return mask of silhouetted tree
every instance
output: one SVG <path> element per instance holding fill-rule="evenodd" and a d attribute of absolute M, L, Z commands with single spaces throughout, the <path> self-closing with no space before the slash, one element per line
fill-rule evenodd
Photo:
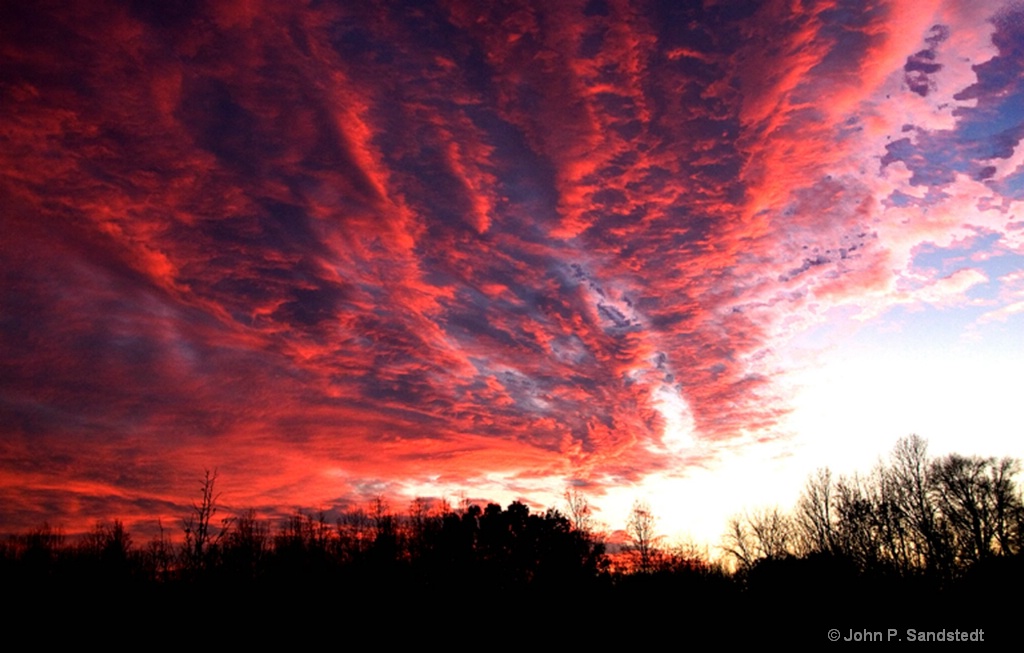
<path fill-rule="evenodd" d="M 34 528 L 24 535 L 16 538 L 15 544 L 20 570 L 30 582 L 38 582 L 50 580 L 57 575 L 59 558 L 66 542 L 65 536 L 60 528 L 51 527 L 47 522 L 40 527 Z"/>
<path fill-rule="evenodd" d="M 795 527 L 792 518 L 781 512 L 778 506 L 770 509 L 762 509 L 740 516 L 735 516 L 730 519 L 723 547 L 726 553 L 731 556 L 741 570 L 746 569 L 760 560 L 767 558 L 780 558 L 792 555 Z"/>
<path fill-rule="evenodd" d="M 372 551 L 375 559 L 380 563 L 396 561 L 400 555 L 399 531 L 396 518 L 391 512 L 387 501 L 381 496 L 376 496 L 371 504 L 370 515 L 373 526 L 373 540 Z"/>
<path fill-rule="evenodd" d="M 579 531 L 590 533 L 593 527 L 592 510 L 586 497 L 575 488 L 570 488 L 565 491 L 564 496 L 567 508 L 567 514 L 573 528 Z"/>
<path fill-rule="evenodd" d="M 732 558 L 738 570 L 745 571 L 751 567 L 758 559 L 757 552 L 743 516 L 735 515 L 728 520 L 726 533 L 723 538 L 722 548 L 726 554 Z"/>
<path fill-rule="evenodd" d="M 748 521 L 761 557 L 784 557 L 790 555 L 794 529 L 791 519 L 780 511 L 778 507 L 756 511 L 748 516 Z"/>
<path fill-rule="evenodd" d="M 270 557 L 272 574 L 276 582 L 291 585 L 298 583 L 323 583 L 332 567 L 332 559 L 333 533 L 322 510 L 316 516 L 299 511 L 286 519 L 274 539 L 273 553 Z"/>
<path fill-rule="evenodd" d="M 374 539 L 373 525 L 370 517 L 362 507 L 355 507 L 345 511 L 337 521 L 338 546 L 340 555 L 348 561 L 362 558 L 370 548 Z"/>
<path fill-rule="evenodd" d="M 915 540 L 914 529 L 907 513 L 901 505 L 897 477 L 881 462 L 872 473 L 870 482 L 865 484 L 865 496 L 871 507 L 871 514 L 876 530 L 877 553 L 880 563 L 886 566 L 899 575 L 906 576 L 918 573 L 920 558 Z"/>
<path fill-rule="evenodd" d="M 109 564 L 123 564 L 127 561 L 132 544 L 131 537 L 120 520 L 115 519 L 111 522 L 98 522 L 91 533 L 87 534 L 83 539 L 82 546 L 85 550 Z"/>
<path fill-rule="evenodd" d="M 936 572 L 947 569 L 950 563 L 948 547 L 937 523 L 937 513 L 931 497 L 929 474 L 929 465 L 926 441 L 916 434 L 898 440 L 890 456 L 890 464 L 885 470 L 888 498 L 896 515 L 903 519 L 907 530 L 906 551 L 907 562 L 914 568 L 931 570 Z"/>
<path fill-rule="evenodd" d="M 961 456 L 957 454 L 951 454 L 932 463 L 929 469 L 930 486 L 933 490 L 937 513 L 942 516 L 952 554 L 959 565 L 972 564 L 996 554 L 1014 554 L 1018 549 L 1013 526 L 1021 509 L 1020 499 L 1014 491 L 1013 476 L 1020 470 L 1017 462 L 1007 458 L 1002 459 Z"/>
<path fill-rule="evenodd" d="M 631 548 L 635 555 L 638 570 L 643 573 L 651 573 L 655 567 L 657 548 L 656 519 L 647 501 L 636 500 L 633 505 L 627 521 L 626 532 L 631 542 Z"/>
<path fill-rule="evenodd" d="M 224 535 L 226 526 L 230 524 L 230 519 L 224 520 L 220 529 L 215 532 L 211 530 L 211 520 L 218 510 L 217 502 L 220 495 L 215 492 L 215 483 L 218 475 L 216 471 L 205 470 L 204 479 L 200 487 L 200 500 L 192 502 L 192 513 L 181 522 L 184 532 L 183 553 L 185 567 L 193 572 L 204 569 L 208 565 L 211 546 L 217 543 Z"/>
<path fill-rule="evenodd" d="M 796 524 L 803 548 L 807 552 L 829 553 L 833 551 L 835 531 L 834 496 L 834 486 L 831 472 L 827 467 L 818 470 L 807 482 L 797 504 L 796 515 Z"/>
<path fill-rule="evenodd" d="M 877 568 L 885 548 L 883 523 L 884 513 L 875 496 L 871 485 L 855 475 L 851 478 L 840 477 L 834 487 L 835 498 L 834 503 L 835 524 L 833 532 L 834 551 L 852 560 L 862 568 Z"/>
<path fill-rule="evenodd" d="M 127 579 L 132 573 L 132 537 L 125 528 L 123 522 L 115 519 L 111 522 L 98 522 L 92 531 L 83 538 L 81 549 L 86 556 L 92 558 L 91 562 L 95 565 L 94 573 L 102 577 L 103 582 L 113 582 Z"/>
<path fill-rule="evenodd" d="M 223 566 L 230 577 L 238 579 L 255 580 L 263 570 L 271 550 L 270 529 L 268 524 L 258 519 L 254 509 L 247 509 L 237 516 L 223 539 L 221 557 Z"/>
<path fill-rule="evenodd" d="M 165 533 L 162 520 L 158 518 L 158 532 L 148 544 L 146 550 L 146 561 L 154 579 L 166 582 L 170 579 L 174 563 L 174 548 L 172 543 Z"/>

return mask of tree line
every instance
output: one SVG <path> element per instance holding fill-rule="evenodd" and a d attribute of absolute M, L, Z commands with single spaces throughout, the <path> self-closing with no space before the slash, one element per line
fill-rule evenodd
<path fill-rule="evenodd" d="M 290 586 L 338 582 L 348 587 L 439 587 L 498 593 L 533 588 L 564 588 L 598 580 L 606 566 L 605 543 L 584 525 L 589 508 L 578 494 L 570 506 L 571 519 L 554 508 L 537 514 L 517 500 L 504 508 L 494 502 L 482 507 L 468 502 L 458 508 L 417 498 L 404 516 L 392 512 L 383 496 L 375 499 L 365 508 L 350 509 L 332 524 L 323 513 L 299 511 L 275 528 L 251 509 L 221 520 L 215 473 L 207 472 L 189 514 L 181 520 L 181 538 L 171 538 L 164 530 L 145 545 L 137 546 L 120 520 L 98 523 L 92 532 L 74 542 L 49 524 L 9 539 L 0 550 L 0 576 L 9 584 L 34 587 L 71 584 L 205 586 L 231 587 Z"/>
<path fill-rule="evenodd" d="M 989 561 L 1020 556 L 1024 542 L 1024 501 L 1014 477 L 1021 471 L 1018 459 L 953 455 L 929 458 L 926 440 L 916 435 L 899 440 L 886 461 L 881 461 L 868 474 L 836 477 L 827 467 L 810 476 L 793 512 L 785 513 L 774 507 L 731 518 L 723 547 L 742 573 L 748 571 L 763 560 L 827 555 L 845 559 L 863 573 L 904 577 L 925 576 L 950 583 Z"/>
<path fill-rule="evenodd" d="M 565 508 L 534 512 L 522 503 L 457 506 L 417 498 L 402 515 L 392 511 L 382 496 L 331 521 L 321 512 L 298 512 L 276 526 L 250 509 L 222 518 L 215 472 L 207 472 L 176 538 L 164 532 L 139 545 L 119 520 L 101 523 L 82 538 L 69 538 L 48 525 L 10 538 L 0 546 L 0 582 L 10 593 L 61 594 L 79 588 L 111 587 L 127 596 L 137 593 L 181 598 L 209 590 L 238 597 L 271 597 L 277 607 L 298 597 L 321 597 L 337 591 L 387 602 L 397 595 L 428 602 L 437 595 L 499 599 L 559 600 L 581 606 L 599 603 L 619 605 L 623 614 L 653 609 L 650 596 L 672 597 L 661 609 L 685 610 L 690 616 L 710 615 L 723 605 L 748 614 L 772 615 L 783 606 L 804 605 L 804 615 L 868 606 L 905 613 L 907 604 L 923 610 L 978 608 L 995 615 L 999 606 L 978 599 L 995 595 L 990 589 L 1024 581 L 1024 502 L 1016 479 L 1021 464 L 1015 459 L 960 456 L 929 457 L 924 439 L 912 436 L 899 440 L 887 459 L 865 474 L 838 477 L 825 468 L 810 476 L 793 510 L 762 509 L 731 518 L 717 557 L 693 548 L 664 546 L 649 505 L 637 501 L 626 525 L 627 543 L 610 546 L 593 526 L 589 504 L 580 493 L 567 492 Z"/>

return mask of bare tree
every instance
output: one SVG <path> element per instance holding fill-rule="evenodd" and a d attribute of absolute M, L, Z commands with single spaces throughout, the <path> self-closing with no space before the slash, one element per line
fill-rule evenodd
<path fill-rule="evenodd" d="M 431 535 L 440 528 L 441 520 L 432 515 L 433 503 L 431 499 L 417 497 L 410 504 L 408 512 L 407 529 L 406 535 L 410 552 L 415 557 L 420 557 L 426 554 L 430 547 L 428 543 Z"/>
<path fill-rule="evenodd" d="M 651 573 L 655 566 L 657 550 L 656 519 L 647 501 L 636 500 L 633 505 L 627 522 L 626 531 L 632 543 L 632 550 L 635 554 L 637 559 L 637 567 L 641 573 Z"/>
<path fill-rule="evenodd" d="M 81 544 L 83 548 L 92 554 L 102 559 L 105 563 L 124 562 L 128 559 L 132 548 L 132 538 L 124 526 L 122 521 L 116 519 L 111 522 L 98 522 L 94 527 L 93 531 L 85 536 Z"/>
<path fill-rule="evenodd" d="M 781 558 L 791 554 L 792 535 L 794 529 L 791 518 L 781 512 L 778 507 L 756 511 L 747 517 L 760 557 Z"/>
<path fill-rule="evenodd" d="M 671 546 L 664 554 L 665 560 L 663 564 L 666 568 L 674 572 L 698 572 L 705 573 L 723 569 L 718 563 L 711 561 L 710 552 L 706 545 L 699 545 L 691 540 L 685 540 Z"/>
<path fill-rule="evenodd" d="M 793 518 L 785 514 L 777 507 L 763 509 L 740 516 L 734 516 L 729 520 L 723 546 L 724 551 L 733 558 L 740 570 L 747 569 L 759 560 L 766 558 L 783 558 L 793 553 L 795 527 Z"/>
<path fill-rule="evenodd" d="M 727 529 L 722 547 L 726 554 L 733 558 L 740 571 L 748 569 L 756 562 L 757 558 L 753 542 L 743 516 L 735 515 L 729 519 Z"/>
<path fill-rule="evenodd" d="M 929 473 L 935 504 L 948 529 L 955 562 L 959 565 L 970 563 L 1001 553 L 1011 554 L 1018 548 L 1012 527 L 1014 514 L 1022 509 L 1012 481 L 1019 468 L 1017 462 L 1008 458 L 998 460 L 994 458 L 966 457 L 956 454 L 951 454 L 932 463 Z"/>
<path fill-rule="evenodd" d="M 381 495 L 377 495 L 371 502 L 370 507 L 370 513 L 373 523 L 375 539 L 394 538 L 397 532 L 397 525 L 395 516 L 391 513 L 389 504 L 385 498 Z"/>
<path fill-rule="evenodd" d="M 808 480 L 797 504 L 796 523 L 804 549 L 808 552 L 832 552 L 834 547 L 834 485 L 831 472 L 828 468 L 822 468 Z"/>
<path fill-rule="evenodd" d="M 1024 500 L 1013 479 L 1021 470 L 1020 462 L 1016 459 L 1002 458 L 995 462 L 991 471 L 991 476 L 994 498 L 995 543 L 998 553 L 1005 555 L 1016 555 L 1022 551 L 1022 536 L 1021 527 L 1024 523 Z"/>
<path fill-rule="evenodd" d="M 363 508 L 357 506 L 346 511 L 337 521 L 337 530 L 339 547 L 348 555 L 360 555 L 366 553 L 374 539 L 373 521 Z"/>
<path fill-rule="evenodd" d="M 147 555 L 153 568 L 157 578 L 164 581 L 168 581 L 173 566 L 174 550 L 173 544 L 167 536 L 161 519 L 158 519 L 158 533 L 149 543 L 147 549 Z"/>
<path fill-rule="evenodd" d="M 863 569 L 878 566 L 881 561 L 891 558 L 891 547 L 886 541 L 887 534 L 893 531 L 890 527 L 892 514 L 885 504 L 878 483 L 880 476 L 876 473 L 865 479 L 855 474 L 852 478 L 842 477 L 835 483 L 834 511 L 836 522 L 834 530 L 834 542 L 836 550 L 855 562 Z"/>
<path fill-rule="evenodd" d="M 247 579 L 256 578 L 270 554 L 271 547 L 270 528 L 267 523 L 259 519 L 255 510 L 251 508 L 240 513 L 224 537 L 220 563 L 231 572 Z"/>
<path fill-rule="evenodd" d="M 589 533 L 592 529 L 592 511 L 586 497 L 574 487 L 566 490 L 564 496 L 566 502 L 568 515 L 572 526 L 575 530 Z"/>
<path fill-rule="evenodd" d="M 410 504 L 408 511 L 410 527 L 417 535 L 425 531 L 427 522 L 430 518 L 432 506 L 432 500 L 421 497 L 416 497 Z"/>
<path fill-rule="evenodd" d="M 932 497 L 926 441 L 916 434 L 898 440 L 890 456 L 888 487 L 893 507 L 905 520 L 909 533 L 908 558 L 912 567 L 919 569 L 935 569 L 947 567 L 950 563 L 947 542 L 938 522 L 938 516 Z"/>
<path fill-rule="evenodd" d="M 211 532 L 211 520 L 218 510 L 217 504 L 220 494 L 215 492 L 215 483 L 218 475 L 216 469 L 212 472 L 207 469 L 200 489 L 201 497 L 198 503 L 192 502 L 192 512 L 182 523 L 184 534 L 183 554 L 186 567 L 195 570 L 201 569 L 205 566 L 211 545 L 215 544 L 226 534 L 226 526 L 230 524 L 231 519 L 222 520 L 222 527 L 217 533 Z"/>

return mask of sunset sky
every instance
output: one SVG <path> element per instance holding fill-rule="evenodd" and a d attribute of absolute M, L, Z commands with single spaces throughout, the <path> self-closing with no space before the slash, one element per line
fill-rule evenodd
<path fill-rule="evenodd" d="M 335 510 L 384 494 L 399 511 L 415 496 L 557 506 L 569 485 L 588 496 L 608 530 L 621 529 L 634 499 L 649 500 L 664 535 L 716 542 L 729 516 L 743 509 L 792 504 L 808 474 L 824 464 L 839 472 L 865 471 L 903 435 L 920 433 L 933 451 L 1024 457 L 1020 398 L 1024 342 L 1024 3 L 924 0 L 573 2 L 15 2 L 0 5 L 0 533 L 52 522 L 73 533 L 112 516 L 142 530 L 184 517 L 206 468 L 217 468 L 226 511 L 252 507 L 269 519 L 301 508 Z"/>

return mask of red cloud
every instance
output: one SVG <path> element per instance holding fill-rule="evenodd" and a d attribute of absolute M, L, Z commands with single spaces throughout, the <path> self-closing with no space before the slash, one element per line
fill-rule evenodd
<path fill-rule="evenodd" d="M 50 511 L 77 525 L 110 510 L 168 515 L 184 505 L 202 467 L 220 467 L 226 492 L 238 506 L 326 505 L 373 488 L 469 483 L 492 474 L 508 479 L 641 479 L 646 473 L 698 462 L 665 454 L 665 392 L 690 412 L 697 438 L 711 443 L 772 429 L 788 406 L 775 395 L 769 351 L 811 302 L 835 303 L 892 285 L 892 264 L 909 245 L 877 221 L 887 192 L 901 184 L 850 130 L 862 129 L 879 142 L 890 120 L 860 104 L 887 82 L 878 57 L 902 65 L 889 15 L 862 16 L 828 2 L 795 14 L 789 4 L 769 3 L 749 17 L 711 6 L 702 18 L 684 6 L 649 15 L 629 6 L 545 8 L 456 2 L 415 8 L 288 6 L 272 3 L 219 4 L 178 10 L 103 6 L 12 14 L 2 43 L 5 72 L 0 180 L 7 203 L 3 249 L 2 398 L 5 523 L 23 525 Z"/>

